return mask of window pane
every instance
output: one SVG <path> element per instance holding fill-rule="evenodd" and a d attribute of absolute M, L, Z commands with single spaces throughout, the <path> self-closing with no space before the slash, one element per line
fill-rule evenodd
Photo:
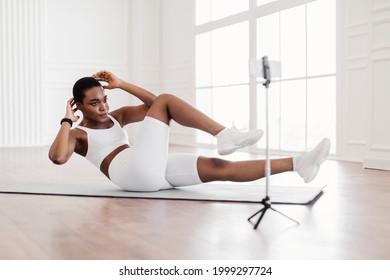
<path fill-rule="evenodd" d="M 306 73 L 305 64 L 306 64 L 305 55 L 306 50 L 305 45 L 305 6 L 303 5 L 280 12 L 281 22 L 281 52 L 282 74 L 282 78 L 304 77 Z"/>
<path fill-rule="evenodd" d="M 335 28 L 336 19 L 335 10 L 335 0 L 318 0 L 307 5 L 307 40 L 308 75 L 319 75 L 335 73 L 336 52 L 335 47 L 336 43 Z"/>
<path fill-rule="evenodd" d="M 273 60 L 280 61 L 280 53 L 279 18 L 279 13 L 276 13 L 262 17 L 257 19 L 257 31 L 258 29 L 257 38 L 257 42 L 258 48 L 257 53 L 257 57 L 260 58 L 264 56 L 268 56 L 269 60 Z"/>
<path fill-rule="evenodd" d="M 211 13 L 212 7 L 212 1 L 210 0 L 196 0 L 196 25 L 198 25 L 206 23 L 211 21 L 212 17 Z"/>
<path fill-rule="evenodd" d="M 305 80 L 297 80 L 291 81 L 281 82 L 281 150 L 298 151 L 305 151 L 305 134 L 306 112 L 306 89 Z"/>
<path fill-rule="evenodd" d="M 249 5 L 249 1 L 247 0 L 213 0 L 212 3 L 212 20 L 216 20 L 229 16 L 248 10 Z"/>
<path fill-rule="evenodd" d="M 308 82 L 308 147 L 314 147 L 322 138 L 326 137 L 330 139 L 332 144 L 331 153 L 335 153 L 336 127 L 336 86 L 335 77 L 327 77 L 323 78 L 309 79 Z"/>
<path fill-rule="evenodd" d="M 300 152 L 316 145 L 323 138 L 328 136 L 334 144 L 336 140 L 336 79 L 334 75 L 336 71 L 336 31 L 335 27 L 336 17 L 336 0 L 316 0 L 285 10 L 257 18 L 257 31 L 256 38 L 249 38 L 249 19 L 252 13 L 248 13 L 248 20 L 234 25 L 226 25 L 216 29 L 208 25 L 203 28 L 210 28 L 208 32 L 196 35 L 196 70 L 197 104 L 200 110 L 226 126 L 231 126 L 233 121 L 238 128 L 248 128 L 250 115 L 256 116 L 257 127 L 265 131 L 265 88 L 260 82 L 257 87 L 257 97 L 256 112 L 250 112 L 248 63 L 249 53 L 249 44 L 257 42 L 256 55 L 258 59 L 266 55 L 272 60 L 281 61 L 282 81 L 274 78 L 269 89 L 270 145 L 271 150 L 279 150 Z M 197 14 L 196 23 L 201 24 L 233 15 L 249 9 L 249 0 L 196 0 Z M 215 138 L 205 133 L 197 131 L 197 141 L 201 143 L 216 144 Z M 257 6 L 270 4 L 275 8 L 284 6 L 276 0 L 256 0 Z M 329 74 L 334 76 L 318 78 L 311 78 L 311 76 Z M 256 144 L 260 148 L 265 148 L 265 139 Z M 335 145 L 332 145 L 331 153 L 335 153 Z"/>
<path fill-rule="evenodd" d="M 209 89 L 200 89 L 196 90 L 196 105 L 197 109 L 198 109 L 207 115 L 211 117 L 212 117 L 213 98 L 212 94 L 212 90 L 211 88 Z M 214 137 L 202 131 L 198 130 L 196 130 L 196 139 L 197 143 L 211 144 L 213 143 L 213 139 Z"/>
<path fill-rule="evenodd" d="M 274 149 L 276 150 L 280 149 L 280 82 L 273 82 L 269 88 L 268 92 L 269 96 L 269 132 L 270 136 L 269 141 L 270 141 L 269 145 L 270 149 Z M 257 122 L 258 128 L 263 130 L 265 134 L 266 126 L 266 91 L 263 85 L 259 84 L 257 90 L 258 90 L 257 103 Z M 266 142 L 265 138 L 258 142 L 258 147 L 265 149 L 266 147 Z"/>
<path fill-rule="evenodd" d="M 249 49 L 249 41 L 248 22 L 244 22 L 215 30 L 212 33 L 212 77 L 214 86 L 242 83 L 248 83 L 249 79 L 248 69 Z"/>
<path fill-rule="evenodd" d="M 249 0 L 196 0 L 196 25 L 204 24 L 213 20 L 217 20 L 226 17 L 248 10 L 249 4 Z"/>
<path fill-rule="evenodd" d="M 211 32 L 207 32 L 196 36 L 196 87 L 212 86 L 212 76 L 211 74 L 212 68 L 211 61 L 212 63 L 211 54 Z"/>
<path fill-rule="evenodd" d="M 249 129 L 249 86 L 244 85 L 242 86 L 238 86 L 224 87 L 214 88 L 213 93 L 213 118 L 217 121 L 223 125 L 230 127 L 234 123 L 235 126 L 240 129 Z"/>
<path fill-rule="evenodd" d="M 223 125 L 229 127 L 233 125 L 240 129 L 249 129 L 249 86 L 228 86 L 226 87 L 221 87 L 210 89 L 200 89 L 196 91 L 197 97 L 197 108 Z M 205 143 L 209 144 L 216 143 L 215 137 L 201 131 L 197 131 L 196 133 L 197 143 Z"/>

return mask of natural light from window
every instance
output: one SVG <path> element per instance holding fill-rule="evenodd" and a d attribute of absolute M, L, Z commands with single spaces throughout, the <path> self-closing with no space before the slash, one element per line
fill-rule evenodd
<path fill-rule="evenodd" d="M 276 151 L 300 152 L 312 147 L 324 137 L 329 137 L 334 144 L 336 139 L 336 55 L 335 48 L 336 42 L 335 25 L 336 19 L 335 0 L 319 0 L 292 7 L 285 6 L 286 1 L 256 0 L 258 6 L 250 8 L 249 1 L 197 0 L 196 25 L 202 27 L 196 34 L 196 95 L 198 108 L 226 126 L 234 125 L 244 129 L 265 128 L 265 90 L 260 80 L 255 88 L 250 86 L 248 63 L 251 48 L 259 59 L 266 54 L 270 60 L 280 61 L 282 65 L 282 76 L 271 83 L 269 94 L 270 100 L 270 148 Z M 216 141 L 205 133 L 197 132 L 197 143 L 212 144 Z M 262 5 L 266 5 L 270 12 L 263 14 Z M 257 148 L 265 148 L 265 141 L 260 141 Z M 249 103 L 253 100 L 257 100 L 254 106 Z M 332 145 L 332 153 L 335 153 L 335 145 Z M 240 14 L 239 20 L 233 15 Z M 223 18 L 223 24 L 217 21 Z"/>

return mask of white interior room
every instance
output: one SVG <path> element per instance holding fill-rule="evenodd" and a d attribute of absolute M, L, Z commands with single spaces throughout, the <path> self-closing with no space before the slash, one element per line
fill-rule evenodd
<path fill-rule="evenodd" d="M 335 190 L 335 185 L 345 186 L 350 179 L 360 186 L 378 180 L 379 189 L 370 198 L 372 203 L 387 208 L 390 177 L 390 93 L 390 0 L 71 0 L 0 0 L 0 71 L 1 115 L 0 154 L 3 185 L 28 182 L 41 175 L 52 181 L 57 176 L 64 180 L 81 179 L 84 172 L 94 172 L 90 166 L 77 156 L 71 167 L 55 166 L 47 159 L 47 150 L 56 135 L 75 81 L 103 69 L 111 71 L 121 78 L 157 94 L 171 93 L 187 101 L 226 126 L 234 125 L 243 130 L 264 128 L 265 92 L 262 81 L 249 76 L 248 60 L 266 55 L 272 60 L 281 61 L 282 76 L 272 81 L 270 88 L 270 149 L 273 157 L 292 156 L 312 148 L 322 137 L 329 137 L 332 143 L 329 159 L 320 178 L 328 188 L 315 204 L 309 207 L 280 206 L 282 210 L 302 220 L 298 230 L 276 215 L 264 222 L 265 229 L 255 231 L 245 218 L 260 206 L 217 203 L 156 201 L 152 200 L 132 200 L 0 194 L 0 229 L 3 222 L 7 242 L 0 241 L 0 259 L 219 259 L 223 258 L 256 259 L 388 259 L 390 244 L 387 238 L 390 228 L 384 225 L 388 208 L 363 210 L 376 216 L 349 228 L 343 219 L 332 225 L 330 216 L 344 210 L 340 197 L 353 200 L 354 206 L 346 209 L 352 217 L 360 205 L 367 204 L 357 187 Z M 119 210 L 136 212 L 135 205 L 144 209 L 142 230 L 132 234 L 139 246 L 117 243 L 104 247 L 98 237 L 82 250 L 76 249 L 87 240 L 87 234 L 95 234 L 91 226 L 81 229 L 69 222 L 74 218 L 84 225 L 83 213 L 96 218 L 93 208 L 104 209 L 103 202 L 110 206 L 98 216 L 98 231 L 108 231 L 115 221 L 107 222 L 104 217 Z M 172 123 L 169 139 L 173 149 L 195 151 L 215 155 L 216 143 L 210 135 Z M 175 231 L 187 236 L 186 225 L 163 223 L 166 211 L 183 219 L 193 217 L 198 230 L 193 241 L 179 239 L 176 249 L 155 245 L 159 240 L 147 226 L 166 231 L 163 237 L 164 242 L 174 242 Z M 139 100 L 118 89 L 108 93 L 111 109 L 138 104 Z M 245 149 L 236 158 L 264 158 L 265 141 L 260 141 L 257 145 Z M 69 229 L 65 236 L 53 238 L 51 219 L 59 213 L 58 220 L 66 221 Z M 44 225 L 23 227 L 26 222 L 19 217 L 28 216 L 30 221 L 39 220 L 41 211 L 50 218 Z M 356 249 L 355 245 L 365 238 L 377 239 L 377 243 L 372 247 L 367 243 Z M 258 239 L 258 250 L 251 252 L 251 244 L 241 240 Z M 137 131 L 137 125 L 128 125 L 130 143 Z M 310 239 L 308 232 L 319 236 L 303 248 L 305 240 Z M 148 221 L 148 214 L 154 209 L 161 215 Z M 38 236 L 51 236 L 51 242 L 40 240 Z M 210 236 L 204 246 L 195 245 L 202 242 L 205 235 Z M 322 206 L 321 211 L 309 213 L 318 204 Z M 379 227 L 371 234 L 368 228 L 374 224 Z M 222 213 L 235 213 L 233 221 Z M 197 215 L 207 215 L 206 225 Z M 230 250 L 221 245 L 226 242 L 233 244 Z M 234 233 L 236 219 L 241 229 Z M 48 160 L 34 167 L 34 161 Z M 239 245 L 241 241 L 246 245 L 245 253 Z M 126 253 L 116 250 L 122 246 L 127 249 Z M 223 231 L 231 231 L 233 235 L 225 236 Z M 72 240 L 72 232 L 80 237 Z M 127 235 L 118 228 L 121 237 Z"/>

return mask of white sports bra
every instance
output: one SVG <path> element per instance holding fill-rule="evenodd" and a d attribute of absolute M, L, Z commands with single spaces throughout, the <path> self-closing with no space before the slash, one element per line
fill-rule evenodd
<path fill-rule="evenodd" d="M 105 157 L 109 155 L 112 151 L 121 146 L 125 144 L 129 145 L 128 136 L 125 130 L 121 127 L 119 123 L 115 118 L 110 115 L 107 116 L 113 121 L 114 125 L 107 129 L 93 129 L 81 126 L 76 126 L 87 133 L 88 141 L 88 149 L 85 158 L 100 169 L 100 166 Z"/>

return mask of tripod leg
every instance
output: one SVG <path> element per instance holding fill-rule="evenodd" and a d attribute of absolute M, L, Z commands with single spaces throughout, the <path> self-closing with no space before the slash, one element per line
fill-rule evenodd
<path fill-rule="evenodd" d="M 271 207 L 269 207 L 269 208 L 283 216 L 288 219 L 289 219 L 299 225 L 299 222 L 293 219 L 279 211 Z"/>
<path fill-rule="evenodd" d="M 254 227 L 254 229 L 258 229 L 257 228 L 260 222 L 265 214 L 265 213 L 268 208 L 264 207 L 266 208 L 261 209 L 264 210 L 260 216 Z"/>
<path fill-rule="evenodd" d="M 249 221 L 258 214 L 262 212 L 263 210 L 265 213 L 266 209 L 266 208 L 270 207 L 271 203 L 270 205 L 270 200 L 268 196 L 267 196 L 263 199 L 262 199 L 261 203 L 263 206 L 263 208 L 258 211 L 250 217 L 248 218 L 248 222 Z"/>
<path fill-rule="evenodd" d="M 261 209 L 255 213 L 250 217 L 248 218 L 248 222 L 249 221 L 254 217 L 260 213 L 265 210 L 265 207 Z"/>

